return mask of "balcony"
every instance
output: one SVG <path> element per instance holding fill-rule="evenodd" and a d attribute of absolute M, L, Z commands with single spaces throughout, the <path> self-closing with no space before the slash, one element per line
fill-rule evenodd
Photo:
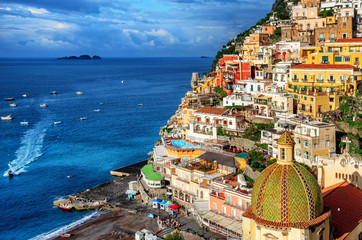
<path fill-rule="evenodd" d="M 190 182 L 188 180 L 178 177 L 176 179 L 185 183 L 189 184 Z"/>
<path fill-rule="evenodd" d="M 335 80 L 333 79 L 329 79 L 328 82 L 333 83 L 335 83 Z"/>
<path fill-rule="evenodd" d="M 292 79 L 293 82 L 298 82 L 300 80 L 296 79 Z"/>
<path fill-rule="evenodd" d="M 223 204 L 236 208 L 243 211 L 246 211 L 246 207 L 245 209 L 242 205 L 233 204 L 232 202 L 224 201 Z"/>
<path fill-rule="evenodd" d="M 324 82 L 324 79 L 318 79 L 315 81 L 320 82 Z"/>

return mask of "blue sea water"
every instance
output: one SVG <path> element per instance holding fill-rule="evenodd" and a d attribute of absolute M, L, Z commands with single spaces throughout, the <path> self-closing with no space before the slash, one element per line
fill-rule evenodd
<path fill-rule="evenodd" d="M 1 208 L 0 221 L 0 239 L 45 239 L 59 235 L 63 231 L 93 216 L 95 211 L 64 212 L 52 206 L 53 201 L 61 197 L 87 189 L 113 179 L 108 172 L 116 168 L 146 159 L 154 144 L 159 138 L 159 130 L 174 113 L 186 91 L 190 90 L 191 72 L 208 72 L 212 59 L 202 58 L 124 58 L 122 59 L 103 59 L 99 61 L 40 59 L 0 59 L 0 116 L 12 115 L 14 119 L 10 121 L 0 120 L 0 204 Z M 15 171 L 15 176 L 11 179 L 5 176 L 9 168 L 9 162 Z M 17 107 L 9 107 L 10 102 L 3 101 L 7 97 L 14 97 Z M 58 91 L 57 95 L 51 95 L 49 91 Z M 43 103 L 47 104 L 46 109 L 39 106 Z M 28 121 L 29 125 L 20 125 L 24 121 Z M 54 120 L 63 122 L 55 125 Z M 79 120 L 85 116 L 88 120 Z M 75 94 L 82 90 L 82 95 Z M 69 173 L 72 178 L 66 178 Z M 26 98 L 21 96 L 27 94 Z"/>

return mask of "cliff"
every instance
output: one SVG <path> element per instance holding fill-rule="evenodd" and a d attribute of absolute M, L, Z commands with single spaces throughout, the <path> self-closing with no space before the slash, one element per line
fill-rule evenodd
<path fill-rule="evenodd" d="M 272 10 L 271 8 L 272 12 L 279 4 L 283 2 L 283 0 L 275 0 L 275 1 L 272 6 Z"/>

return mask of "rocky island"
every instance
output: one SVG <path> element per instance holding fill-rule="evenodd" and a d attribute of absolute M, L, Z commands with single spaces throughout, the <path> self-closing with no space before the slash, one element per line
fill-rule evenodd
<path fill-rule="evenodd" d="M 80 55 L 79 57 L 75 56 L 68 56 L 57 58 L 59 60 L 92 60 L 90 59 L 95 60 L 99 60 L 102 58 L 100 57 L 96 55 L 95 55 L 92 57 L 91 57 L 88 55 Z"/>

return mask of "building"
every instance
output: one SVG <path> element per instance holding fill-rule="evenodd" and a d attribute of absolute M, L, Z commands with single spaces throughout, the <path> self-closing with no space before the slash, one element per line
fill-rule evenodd
<path fill-rule="evenodd" d="M 297 108 L 297 113 L 308 115 L 314 118 L 318 117 L 322 117 L 322 113 L 330 110 L 334 110 L 339 107 L 340 99 L 343 95 L 349 95 L 354 94 L 361 82 L 361 72 L 355 66 L 344 64 L 300 64 L 290 68 L 290 73 L 287 91 L 293 94 L 294 99 L 296 99 L 298 103 Z"/>
<path fill-rule="evenodd" d="M 223 98 L 223 106 L 246 106 L 251 105 L 253 104 L 253 100 L 252 95 L 244 93 L 240 93 L 234 92 L 234 93 L 228 96 Z"/>
<path fill-rule="evenodd" d="M 276 90 L 282 92 L 286 91 L 287 83 L 289 75 L 289 68 L 294 65 L 296 65 L 291 62 L 283 62 L 285 61 L 276 63 L 274 68 L 272 71 L 273 86 L 278 89 Z"/>
<path fill-rule="evenodd" d="M 218 129 L 221 128 L 227 133 L 231 135 L 240 135 L 244 129 L 242 122 L 244 118 L 240 113 L 234 113 L 234 109 L 230 109 L 211 107 L 203 107 L 194 113 L 194 121 L 190 122 L 190 127 L 187 135 L 189 140 L 196 141 L 202 141 L 212 139 L 217 139 Z"/>
<path fill-rule="evenodd" d="M 154 164 L 150 163 L 141 168 L 141 173 L 144 181 L 150 189 L 151 188 L 160 188 L 165 186 L 162 175 L 155 172 L 154 173 L 153 165 Z"/>
<path fill-rule="evenodd" d="M 282 41 L 275 43 L 275 59 L 284 61 L 288 61 L 299 62 L 300 57 L 300 53 L 301 47 L 304 47 L 308 45 L 308 43 L 306 42 L 289 42 Z"/>
<path fill-rule="evenodd" d="M 315 28 L 315 39 L 314 41 L 316 46 L 321 46 L 329 42 L 334 42 L 340 39 L 351 39 L 354 35 L 354 19 L 351 15 L 347 17 L 338 17 L 340 18 L 336 19 L 333 17 L 327 17 L 326 20 L 326 24 L 323 26 L 319 26 Z"/>
<path fill-rule="evenodd" d="M 342 155 L 334 155 L 334 157 L 322 156 L 318 156 L 318 182 L 321 188 L 327 188 L 333 185 L 346 181 L 350 183 L 359 188 L 362 188 L 362 161 L 352 156 L 349 150 L 351 141 L 347 138 L 343 141 L 346 142 L 346 148 Z"/>
<path fill-rule="evenodd" d="M 325 43 L 324 46 L 318 47 L 305 47 L 301 48 L 302 54 L 301 60 L 307 64 L 319 64 L 323 63 L 328 64 L 337 64 L 335 65 L 344 64 L 352 65 L 359 68 L 362 68 L 361 54 L 362 52 L 362 38 L 354 38 L 352 39 L 339 39 L 338 41 L 334 42 Z"/>
<path fill-rule="evenodd" d="M 279 150 L 279 160 L 265 169 L 259 176 L 255 182 L 252 192 L 251 205 L 243 215 L 243 235 L 242 239 L 281 239 L 286 240 L 293 239 L 312 239 L 329 240 L 330 226 L 330 212 L 324 208 L 321 190 L 318 185 L 317 181 L 311 173 L 301 165 L 294 160 L 294 142 L 289 132 L 284 132 L 278 140 Z"/>

